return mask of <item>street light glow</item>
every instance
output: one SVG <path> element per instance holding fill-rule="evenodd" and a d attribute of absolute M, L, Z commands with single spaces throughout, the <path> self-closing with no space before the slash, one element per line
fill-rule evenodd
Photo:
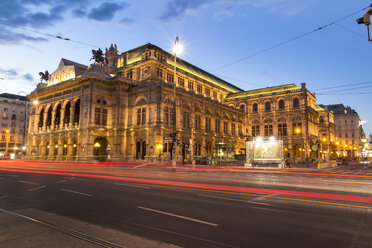
<path fill-rule="evenodd" d="M 178 55 L 181 54 L 182 54 L 183 50 L 183 46 L 182 45 L 179 41 L 179 39 L 177 35 L 173 49 L 174 53 Z"/>
<path fill-rule="evenodd" d="M 38 100 L 34 100 L 33 103 L 33 105 L 38 105 L 39 101 L 38 103 Z"/>
<path fill-rule="evenodd" d="M 101 146 L 97 141 L 94 145 L 94 147 L 100 147 Z"/>
<path fill-rule="evenodd" d="M 262 137 L 257 137 L 256 140 L 257 142 L 261 142 L 262 141 Z"/>

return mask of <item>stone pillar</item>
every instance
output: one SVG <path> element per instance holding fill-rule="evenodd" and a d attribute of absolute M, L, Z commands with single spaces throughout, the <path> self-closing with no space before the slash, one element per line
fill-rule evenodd
<path fill-rule="evenodd" d="M 62 128 L 63 126 L 64 128 L 64 120 L 65 110 L 63 109 L 61 109 L 60 118 L 60 122 L 58 126 Z"/>
<path fill-rule="evenodd" d="M 70 118 L 69 125 L 71 128 L 74 124 L 74 111 L 75 103 L 74 105 L 73 100 L 70 100 L 71 104 L 70 111 Z"/>
<path fill-rule="evenodd" d="M 52 116 L 51 121 L 51 130 L 55 129 L 54 128 L 55 123 L 54 125 L 55 119 L 55 112 L 53 109 L 52 114 L 51 118 Z"/>

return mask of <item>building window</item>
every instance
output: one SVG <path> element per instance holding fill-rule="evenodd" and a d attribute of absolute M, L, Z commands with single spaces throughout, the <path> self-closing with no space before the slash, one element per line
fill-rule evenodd
<path fill-rule="evenodd" d="M 195 126 L 194 124 L 195 130 L 200 130 L 201 128 L 201 116 L 197 115 L 195 115 Z"/>
<path fill-rule="evenodd" d="M 107 125 L 107 109 L 102 109 L 102 125 Z"/>
<path fill-rule="evenodd" d="M 205 117 L 205 126 L 206 132 L 210 132 L 211 130 L 211 118 L 209 117 Z"/>
<path fill-rule="evenodd" d="M 163 77 L 163 70 L 161 68 L 157 68 L 157 77 L 160 79 L 164 78 Z"/>
<path fill-rule="evenodd" d="M 299 108 L 299 99 L 298 98 L 294 98 L 293 101 L 293 107 L 295 108 Z"/>
<path fill-rule="evenodd" d="M 281 136 L 287 136 L 287 125 L 284 123 L 279 123 L 278 126 L 278 135 Z"/>
<path fill-rule="evenodd" d="M 255 137 L 260 135 L 260 130 L 259 125 L 254 125 L 256 126 L 252 126 L 252 137 Z"/>
<path fill-rule="evenodd" d="M 355 141 L 354 140 L 350 140 L 352 141 L 352 144 L 353 146 Z"/>
<path fill-rule="evenodd" d="M 352 132 L 352 138 L 356 137 L 355 136 L 354 132 L 353 134 Z"/>
<path fill-rule="evenodd" d="M 243 135 L 242 130 L 242 126 L 240 125 L 238 125 L 238 132 L 239 136 L 242 136 Z"/>
<path fill-rule="evenodd" d="M 173 109 L 171 108 L 165 107 L 164 112 L 164 123 L 167 124 L 173 124 Z"/>
<path fill-rule="evenodd" d="M 183 127 L 186 128 L 190 128 L 190 114 L 187 112 L 183 112 Z"/>
<path fill-rule="evenodd" d="M 194 90 L 194 83 L 192 81 L 188 81 L 188 89 L 192 91 Z"/>
<path fill-rule="evenodd" d="M 174 83 L 174 77 L 173 73 L 167 73 L 167 82 L 170 83 Z"/>
<path fill-rule="evenodd" d="M 101 109 L 99 108 L 95 108 L 95 124 L 99 125 L 100 123 L 100 113 Z"/>
<path fill-rule="evenodd" d="M 197 92 L 198 94 L 202 94 L 202 88 L 201 84 L 197 84 Z"/>
<path fill-rule="evenodd" d="M 234 135 L 235 135 L 235 123 L 231 123 L 231 134 Z"/>
<path fill-rule="evenodd" d="M 184 88 L 184 78 L 179 77 L 178 80 L 179 86 L 183 88 Z"/>
<path fill-rule="evenodd" d="M 223 132 L 224 134 L 228 134 L 228 123 L 229 122 L 225 121 L 223 123 Z"/>
<path fill-rule="evenodd" d="M 347 120 L 345 120 L 345 124 L 347 124 Z"/>
<path fill-rule="evenodd" d="M 208 97 L 210 97 L 210 88 L 205 88 L 205 95 Z"/>
<path fill-rule="evenodd" d="M 220 120 L 216 119 L 215 122 L 215 131 L 216 133 L 220 133 Z"/>
<path fill-rule="evenodd" d="M 278 105 L 280 110 L 285 109 L 285 104 L 284 100 L 279 100 L 279 101 Z"/>
<path fill-rule="evenodd" d="M 252 106 L 252 112 L 257 113 L 258 111 L 258 104 L 256 103 L 255 102 Z"/>
<path fill-rule="evenodd" d="M 348 133 L 345 133 L 345 138 L 348 138 Z"/>
<path fill-rule="evenodd" d="M 126 77 L 130 79 L 134 78 L 133 77 L 133 70 L 128 70 L 126 74 Z"/>
<path fill-rule="evenodd" d="M 137 111 L 137 125 L 144 125 L 146 122 L 146 108 L 139 108 Z"/>
<path fill-rule="evenodd" d="M 213 99 L 215 99 L 216 101 L 217 97 L 217 92 L 213 91 Z"/>
<path fill-rule="evenodd" d="M 265 103 L 265 111 L 270 111 L 271 109 L 271 105 L 269 101 L 268 101 L 266 102 Z"/>
<path fill-rule="evenodd" d="M 264 126 L 265 130 L 264 129 L 265 133 L 265 136 L 272 136 L 273 134 L 273 126 L 270 124 Z"/>
<path fill-rule="evenodd" d="M 14 114 L 12 114 L 12 118 L 10 119 L 15 120 L 16 120 L 16 115 Z"/>

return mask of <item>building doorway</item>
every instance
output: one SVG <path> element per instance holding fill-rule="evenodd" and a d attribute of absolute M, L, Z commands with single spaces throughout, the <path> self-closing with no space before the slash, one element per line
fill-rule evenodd
<path fill-rule="evenodd" d="M 137 141 L 136 144 L 136 158 L 137 160 L 140 159 L 144 160 L 146 155 L 146 142 Z"/>
<path fill-rule="evenodd" d="M 105 161 L 107 157 L 107 149 L 108 141 L 106 138 L 102 137 L 98 137 L 94 140 L 93 149 L 93 154 L 95 159 L 101 161 Z"/>

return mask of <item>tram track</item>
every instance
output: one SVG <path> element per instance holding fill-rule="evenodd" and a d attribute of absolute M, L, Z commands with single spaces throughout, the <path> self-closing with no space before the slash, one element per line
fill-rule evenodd
<path fill-rule="evenodd" d="M 29 216 L 24 215 L 11 211 L 0 208 L 0 212 L 26 220 L 32 223 L 38 224 L 43 226 L 68 235 L 81 240 L 94 244 L 101 247 L 110 248 L 125 248 L 125 246 L 119 245 L 99 238 L 70 229 L 57 225 L 40 220 Z"/>

